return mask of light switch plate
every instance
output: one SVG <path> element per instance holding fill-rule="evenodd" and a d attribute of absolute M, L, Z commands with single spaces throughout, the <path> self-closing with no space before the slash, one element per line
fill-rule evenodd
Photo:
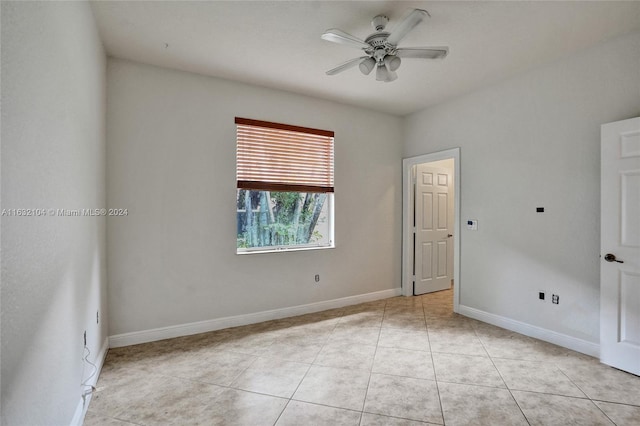
<path fill-rule="evenodd" d="M 478 230 L 478 221 L 476 220 L 468 220 L 467 223 L 467 229 L 475 231 Z"/>

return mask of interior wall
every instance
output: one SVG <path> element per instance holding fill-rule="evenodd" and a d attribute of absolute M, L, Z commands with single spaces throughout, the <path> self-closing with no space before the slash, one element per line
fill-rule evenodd
<path fill-rule="evenodd" d="M 478 231 L 461 230 L 461 304 L 487 312 L 595 343 L 599 342 L 600 124 L 638 116 L 640 109 L 640 33 L 607 42 L 496 85 L 408 116 L 405 121 L 404 157 L 409 157 L 456 147 L 461 147 L 461 220 L 476 219 L 480 222 Z M 558 306 L 551 303 L 551 293 L 560 295 Z M 541 290 L 548 294 L 545 303 L 537 299 Z M 545 207 L 545 213 L 536 213 L 536 207 Z"/>
<path fill-rule="evenodd" d="M 300 305 L 400 287 L 401 237 L 401 120 L 397 117 L 298 95 L 115 59 L 108 60 L 107 155 L 107 190 L 109 207 L 129 209 L 129 216 L 108 218 L 108 231 L 110 334 L 114 335 Z M 244 255 L 236 255 L 235 116 L 335 131 L 335 249 Z M 314 282 L 315 274 L 321 275 L 319 285 Z"/>
<path fill-rule="evenodd" d="M 69 425 L 81 401 L 83 373 L 87 378 L 90 368 L 83 372 L 83 331 L 87 330 L 87 345 L 91 352 L 90 360 L 94 361 L 107 336 L 106 315 L 105 217 L 62 217 L 49 209 L 92 209 L 105 207 L 105 160 L 106 58 L 96 30 L 90 6 L 85 2 L 1 2 L 1 95 L 2 113 L 1 202 L 3 211 L 10 211 L 1 217 L 2 288 L 1 313 L 1 423 L 7 425 Z M 43 209 L 38 216 L 16 216 L 10 209 Z M 96 313 L 99 309 L 104 320 L 96 325 Z"/>

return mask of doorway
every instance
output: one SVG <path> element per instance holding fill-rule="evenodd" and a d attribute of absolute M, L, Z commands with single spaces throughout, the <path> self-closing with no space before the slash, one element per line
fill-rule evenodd
<path fill-rule="evenodd" d="M 419 293 L 449 288 L 451 277 L 454 283 L 454 312 L 458 311 L 459 300 L 461 288 L 460 269 L 460 148 L 454 148 L 449 150 L 403 159 L 403 250 L 402 273 L 402 292 L 404 296 L 413 296 L 417 287 Z M 446 192 L 435 192 L 431 189 L 439 184 L 441 187 L 449 184 L 452 176 L 454 185 Z M 426 218 L 420 216 L 426 212 L 433 212 L 434 216 Z M 439 223 L 432 221 L 440 216 Z M 450 169 L 448 176 L 445 169 Z M 416 197 L 416 189 L 420 195 Z"/>

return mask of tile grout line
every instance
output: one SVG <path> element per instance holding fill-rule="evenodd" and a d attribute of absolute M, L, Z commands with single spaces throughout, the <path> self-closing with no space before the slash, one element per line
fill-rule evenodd
<path fill-rule="evenodd" d="M 570 383 L 574 385 L 584 396 L 587 399 L 592 400 L 586 392 L 577 384 L 565 373 L 561 367 L 554 363 L 554 365 L 561 373 L 563 375 L 568 379 Z"/>
<path fill-rule="evenodd" d="M 495 364 L 494 360 L 481 337 L 478 333 L 477 329 L 474 326 L 474 333 L 480 342 L 488 356 L 492 364 L 499 375 L 511 397 L 520 411 L 523 417 L 527 423 L 531 426 L 531 423 L 525 414 L 524 411 L 515 397 L 512 391 L 506 382 L 502 374 L 498 368 Z"/>
<path fill-rule="evenodd" d="M 614 425 L 616 425 L 616 424 L 602 408 L 583 390 L 579 385 L 575 383 L 571 377 L 567 374 L 565 372 L 560 366 L 556 365 L 556 367 L 573 385 L 577 387 L 594 406 Z"/>
<path fill-rule="evenodd" d="M 369 370 L 369 377 L 363 400 L 362 407 L 360 414 L 360 418 L 359 425 L 362 426 L 362 423 L 364 415 L 364 411 L 371 381 L 371 378 L 373 373 L 373 369 L 375 364 L 376 354 L 377 354 L 379 341 L 382 328 L 382 324 L 384 321 L 384 316 L 386 311 L 387 303 L 385 301 L 385 307 L 383 310 L 382 320 L 380 324 L 380 328 L 378 330 L 378 338 L 377 338 L 371 366 Z"/>
<path fill-rule="evenodd" d="M 287 402 L 278 416 L 275 420 L 273 424 L 273 426 L 276 426 L 278 422 L 287 408 L 291 402 L 292 399 L 290 397 Z"/>
<path fill-rule="evenodd" d="M 344 311 L 343 309 L 339 320 L 336 323 L 329 334 L 329 338 L 325 340 L 322 346 L 316 355 L 313 360 L 309 365 L 304 375 L 288 399 L 287 403 L 273 425 L 275 426 L 279 420 L 286 409 L 292 401 L 297 401 L 310 404 L 323 406 L 336 409 L 344 409 L 344 408 L 335 407 L 327 405 L 298 400 L 294 399 L 295 394 L 313 366 L 316 365 L 315 362 L 322 351 L 325 347 L 331 340 L 331 334 L 333 333 L 340 323 L 340 321 L 344 316 Z M 359 424 L 362 418 L 362 411 L 359 411 L 360 415 Z M 359 412 L 356 410 L 345 409 L 351 411 Z M 366 394 L 365 397 L 366 400 Z"/>
<path fill-rule="evenodd" d="M 425 326 L 427 330 L 427 339 L 429 343 L 429 347 L 430 351 L 429 351 L 433 369 L 434 374 L 434 378 L 436 386 L 436 390 L 438 395 L 438 400 L 441 412 L 442 420 L 444 426 L 446 426 L 446 421 L 442 404 L 442 398 L 440 392 L 439 386 L 433 353 L 433 349 L 431 343 L 428 323 L 427 323 L 425 314 Z M 423 316 L 425 307 L 423 302 Z"/>
<path fill-rule="evenodd" d="M 319 355 L 329 341 L 330 341 L 330 337 L 326 340 L 325 340 L 320 349 L 316 354 L 314 358 L 309 365 L 305 373 L 299 382 L 295 389 L 291 394 L 291 395 L 288 399 L 287 403 L 273 425 L 275 426 L 279 420 L 286 409 L 292 401 L 298 401 L 293 399 L 300 386 L 303 382 L 311 369 L 315 365 L 314 363 Z M 339 319 L 334 326 L 330 333 L 332 333 L 340 322 L 344 314 L 342 314 Z M 299 402 L 305 402 L 304 400 Z"/>
<path fill-rule="evenodd" d="M 633 404 L 620 402 L 610 401 L 595 398 L 590 400 L 597 402 L 612 404 L 626 406 L 636 408 L 640 408 L 640 405 Z"/>

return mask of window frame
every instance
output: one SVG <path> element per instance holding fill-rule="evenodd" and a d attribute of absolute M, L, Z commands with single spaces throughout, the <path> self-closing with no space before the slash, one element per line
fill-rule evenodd
<path fill-rule="evenodd" d="M 236 195 L 240 190 L 300 193 L 326 193 L 325 204 L 327 221 L 328 243 L 320 245 L 312 243 L 285 245 L 277 245 L 253 247 L 236 247 L 236 254 L 240 255 L 297 251 L 319 250 L 335 248 L 335 209 L 334 184 L 335 162 L 334 152 L 335 148 L 335 139 L 334 132 L 330 131 L 290 125 L 236 117 Z M 299 139 L 311 138 L 319 140 L 308 143 L 321 143 L 317 146 L 321 153 L 314 155 L 322 160 L 310 161 L 311 167 L 318 163 L 318 169 L 314 169 L 312 183 L 295 181 L 300 176 L 294 175 L 294 183 L 286 182 L 283 178 L 280 182 L 271 180 L 269 173 L 273 171 L 268 167 L 264 167 L 268 176 L 264 181 L 241 179 L 248 175 L 244 173 L 246 169 L 245 163 L 256 161 L 258 172 L 250 171 L 261 175 L 260 161 L 269 162 L 262 157 L 257 159 L 247 156 L 246 145 L 252 142 L 251 138 L 257 138 L 252 133 L 267 132 L 266 138 L 274 137 L 279 140 L 281 135 L 282 139 L 276 142 L 274 151 L 269 152 L 268 144 L 263 147 L 266 151 L 266 156 L 282 149 L 282 144 L 294 144 L 298 136 L 290 134 L 286 136 L 288 132 L 300 133 Z M 300 161 L 298 153 L 295 148 L 289 147 L 287 154 L 293 153 L 294 161 Z M 241 141 L 240 136 L 241 125 L 245 136 L 242 154 L 240 154 Z M 320 183 L 315 180 L 319 170 L 324 170 L 321 175 L 326 177 Z M 239 221 L 237 199 L 236 200 L 236 228 Z M 290 174 L 286 160 L 283 175 Z M 252 140 L 259 145 L 264 145 L 264 140 Z M 323 138 L 328 138 L 328 146 L 323 142 Z M 241 161 L 245 168 L 241 173 L 240 166 Z M 309 173 L 301 173 L 302 177 L 309 176 Z M 291 167 L 301 167 L 299 163 Z M 275 168 L 284 169 L 281 165 Z M 276 174 L 276 179 L 281 177 Z M 250 129 L 252 127 L 261 129 Z"/>

